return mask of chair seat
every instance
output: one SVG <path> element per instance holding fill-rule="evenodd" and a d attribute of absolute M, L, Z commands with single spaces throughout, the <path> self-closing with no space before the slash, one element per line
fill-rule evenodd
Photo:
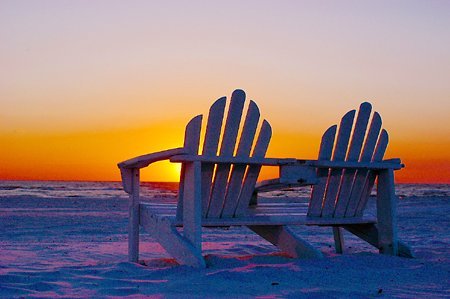
<path fill-rule="evenodd" d="M 326 217 L 311 217 L 307 216 L 307 212 L 308 208 L 307 203 L 278 203 L 261 203 L 256 206 L 248 208 L 246 215 L 236 218 L 231 217 L 217 218 L 203 218 L 201 221 L 202 226 L 207 227 L 235 226 L 258 225 L 332 225 L 361 224 L 376 223 L 376 217 L 369 215 L 362 217 L 344 217 L 340 218 Z M 140 219 L 148 217 L 168 218 L 174 226 L 182 226 L 182 220 L 176 218 L 176 211 L 177 207 L 176 203 L 140 203 Z"/>

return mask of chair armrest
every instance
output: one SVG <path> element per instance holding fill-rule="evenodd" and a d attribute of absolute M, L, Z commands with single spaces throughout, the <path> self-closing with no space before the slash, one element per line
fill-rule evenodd
<path fill-rule="evenodd" d="M 404 166 L 399 159 L 391 159 L 378 162 L 358 162 L 336 161 L 310 160 L 297 160 L 293 163 L 281 164 L 279 178 L 263 181 L 258 183 L 255 189 L 255 192 L 264 192 L 296 186 L 315 185 L 318 180 L 316 172 L 317 168 L 338 168 L 354 169 L 379 170 L 394 169 L 392 170 L 400 169 Z"/>
<path fill-rule="evenodd" d="M 140 156 L 118 163 L 118 167 L 120 168 L 122 182 L 124 189 L 128 194 L 132 194 L 133 190 L 133 171 L 142 168 L 146 167 L 152 163 L 159 161 L 168 159 L 172 156 L 182 154 L 187 152 L 184 148 L 175 148 L 167 150 Z"/>
<path fill-rule="evenodd" d="M 203 163 L 224 164 L 236 164 L 247 165 L 276 166 L 289 164 L 293 164 L 297 162 L 297 160 L 292 158 L 265 158 L 243 157 L 232 157 L 214 156 L 192 155 L 175 155 L 170 158 L 170 162 L 190 162 L 199 161 Z"/>
<path fill-rule="evenodd" d="M 400 159 L 388 159 L 390 160 L 385 160 L 378 162 L 361 162 L 339 161 L 313 160 L 306 161 L 305 164 L 311 166 L 318 168 L 335 168 L 358 169 L 377 170 L 390 169 L 397 170 L 403 168 L 404 164 L 401 163 Z"/>
<path fill-rule="evenodd" d="M 184 148 L 176 148 L 153 153 L 148 154 L 140 156 L 118 163 L 118 167 L 121 169 L 125 169 L 142 168 L 146 167 L 150 164 L 159 161 L 168 159 L 173 156 L 188 153 Z"/>

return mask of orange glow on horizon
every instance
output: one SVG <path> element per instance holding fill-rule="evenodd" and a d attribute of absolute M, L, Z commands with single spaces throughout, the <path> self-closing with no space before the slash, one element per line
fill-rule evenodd
<path fill-rule="evenodd" d="M 164 122 L 142 129 L 134 129 L 110 132 L 59 134 L 38 135 L 34 134 L 4 134 L 0 136 L 1 145 L 0 154 L 2 158 L 2 166 L 0 170 L 0 180 L 75 180 L 98 181 L 120 181 L 119 170 L 116 165 L 121 161 L 136 156 L 148 153 L 183 146 L 184 125 L 182 120 L 178 121 L 172 121 Z M 450 163 L 447 157 L 425 159 L 420 155 L 413 156 L 414 151 L 409 147 L 393 141 L 386 158 L 400 157 L 407 167 L 396 172 L 396 183 L 450 183 Z M 316 159 L 320 140 L 320 136 L 307 135 L 298 133 L 279 133 L 275 131 L 268 152 L 267 157 Z M 141 176 L 143 181 L 168 181 L 175 182 L 179 180 L 180 164 L 164 162 L 158 162 L 143 170 Z M 278 175 L 278 169 L 274 167 L 263 167 L 259 180 L 273 178 Z M 416 146 L 416 152 L 421 154 L 420 146 Z M 442 154 L 449 153 L 441 146 Z"/>
<path fill-rule="evenodd" d="M 422 160 L 406 159 L 402 159 L 402 161 L 405 165 L 405 168 L 396 172 L 395 175 L 396 183 L 424 183 L 433 184 L 437 183 L 444 184 L 450 184 L 450 162 L 447 160 L 436 159 Z"/>
<path fill-rule="evenodd" d="M 183 126 L 173 121 L 158 124 L 142 129 L 133 129 L 110 132 L 89 132 L 62 134 L 6 134 L 0 135 L 0 154 L 2 158 L 2 166 L 0 170 L 0 179 L 7 180 L 59 180 L 116 181 L 120 180 L 120 173 L 116 163 L 146 153 L 182 146 L 179 141 L 183 138 Z M 147 170 L 143 171 L 142 180 L 161 181 L 177 181 L 179 177 L 176 166 L 171 165 L 167 162 L 157 162 Z"/>

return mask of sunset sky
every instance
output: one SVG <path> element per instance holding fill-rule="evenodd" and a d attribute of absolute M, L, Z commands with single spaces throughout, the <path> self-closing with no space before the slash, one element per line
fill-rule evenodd
<path fill-rule="evenodd" d="M 383 126 L 391 134 L 387 158 L 400 157 L 407 167 L 395 174 L 398 182 L 433 182 L 450 183 L 450 1 L 128 1 L 0 1 L 0 179 L 17 180 L 121 180 L 116 163 L 140 154 L 182 146 L 184 126 L 194 115 L 206 113 L 213 101 L 237 88 L 245 89 L 248 97 L 256 101 L 263 115 L 273 126 L 273 138 L 267 156 L 316 159 L 321 134 L 347 111 L 358 107 L 361 102 L 370 101 L 383 118 Z M 143 180 L 176 181 L 178 166 L 159 162 L 144 172 Z"/>

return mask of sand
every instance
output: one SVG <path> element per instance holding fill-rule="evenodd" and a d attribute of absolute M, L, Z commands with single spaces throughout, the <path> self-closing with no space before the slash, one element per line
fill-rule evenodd
<path fill-rule="evenodd" d="M 67 197 L 57 199 L 20 196 L 0 198 L 0 298 L 38 298 L 110 298 L 115 297 L 138 298 L 145 296 L 168 298 L 373 298 L 450 298 L 450 241 L 450 197 L 406 197 L 399 200 L 399 237 L 411 247 L 417 258 L 411 259 L 380 255 L 370 246 L 346 233 L 345 254 L 334 254 L 331 228 L 293 226 L 295 231 L 324 253 L 324 259 L 291 259 L 280 254 L 276 248 L 244 228 L 204 229 L 204 253 L 209 268 L 200 270 L 178 265 L 159 245 L 146 235 L 142 235 L 141 256 L 146 265 L 127 263 L 127 200 L 123 198 L 104 199 Z"/>

